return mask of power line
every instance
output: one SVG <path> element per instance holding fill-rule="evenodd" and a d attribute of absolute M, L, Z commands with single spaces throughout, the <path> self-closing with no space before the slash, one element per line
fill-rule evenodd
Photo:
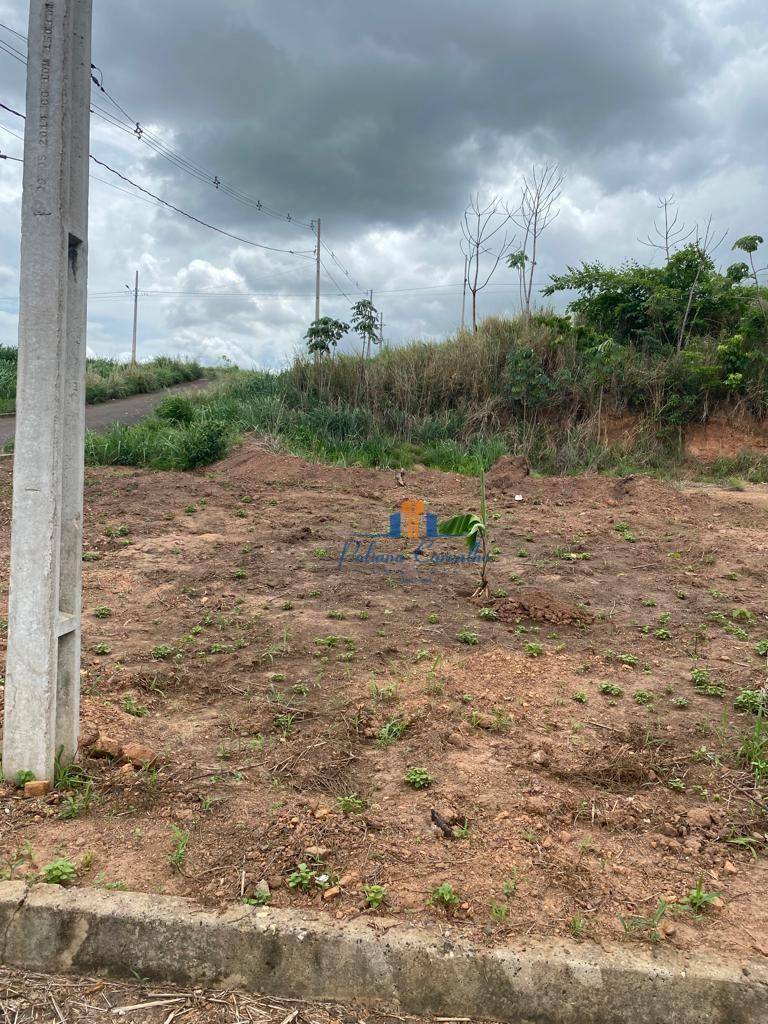
<path fill-rule="evenodd" d="M 315 224 L 275 210 L 241 190 L 222 180 L 218 175 L 192 160 L 179 151 L 168 146 L 130 114 L 111 94 L 104 86 L 104 73 L 98 66 L 91 64 L 91 79 L 94 86 L 101 92 L 120 114 L 124 121 L 92 101 L 92 112 L 111 126 L 135 137 L 146 145 L 154 152 L 180 170 L 205 184 L 210 185 L 240 203 L 273 218 L 314 230 Z M 322 244 L 339 269 L 358 290 L 363 291 L 359 283 L 339 260 L 324 240 Z M 22 53 L 1 39 L 0 46 L 7 46 L 15 52 L 9 54 L 26 65 L 26 59 Z M 0 22 L 0 28 L 4 28 L 26 42 L 26 37 Z M 344 294 L 334 280 L 334 286 Z M 273 250 L 290 252 L 293 250 Z"/>
<path fill-rule="evenodd" d="M 93 154 L 89 154 L 92 161 L 157 202 L 190 220 L 218 233 L 237 241 L 248 245 L 269 251 L 292 255 L 308 259 L 312 258 L 313 250 L 294 250 L 270 246 L 263 243 L 259 243 L 220 228 L 188 212 L 151 192 L 105 162 L 97 158 Z M 6 110 L 25 120 L 25 115 L 4 104 L 0 105 Z"/>
<path fill-rule="evenodd" d="M 93 112 L 107 122 L 133 136 L 180 170 L 228 195 L 236 201 L 273 218 L 311 230 L 313 224 L 289 214 L 281 213 L 220 178 L 218 174 L 202 166 L 166 144 L 124 108 L 104 86 L 104 73 L 98 66 L 91 64 L 91 82 L 119 113 L 119 118 L 96 103 L 92 103 Z M 26 65 L 26 54 L 0 39 L 0 47 L 7 47 L 7 53 Z M 22 40 L 27 38 L 1 23 L 0 27 L 12 32 Z"/>
<path fill-rule="evenodd" d="M 2 28 L 26 42 L 27 38 L 26 36 L 5 24 L 0 22 L 0 28 Z"/>
<path fill-rule="evenodd" d="M 220 228 L 191 214 L 158 196 L 149 190 L 140 185 L 105 162 L 90 154 L 90 160 L 114 174 L 122 180 L 136 188 L 148 196 L 177 213 L 207 228 L 239 242 L 269 251 L 293 255 L 309 259 L 311 258 L 312 250 L 294 250 L 275 247 L 253 241 Z"/>
<path fill-rule="evenodd" d="M 321 266 L 324 272 L 336 289 L 348 302 L 352 303 L 352 300 L 348 294 L 341 288 L 332 275 L 323 261 L 320 259 Z"/>

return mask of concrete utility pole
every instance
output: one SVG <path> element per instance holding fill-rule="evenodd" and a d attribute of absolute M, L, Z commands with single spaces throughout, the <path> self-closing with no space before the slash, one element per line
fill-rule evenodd
<path fill-rule="evenodd" d="M 321 235 L 321 222 L 319 216 L 316 221 L 316 284 L 315 307 L 315 320 L 320 320 L 320 285 L 321 263 L 320 259 Z"/>
<path fill-rule="evenodd" d="M 133 322 L 132 347 L 131 364 L 136 366 L 137 358 L 137 324 L 138 302 L 138 293 L 139 271 L 137 270 L 135 274 L 134 299 Z"/>
<path fill-rule="evenodd" d="M 3 767 L 7 779 L 27 770 L 40 780 L 52 780 L 55 755 L 69 761 L 77 751 L 79 726 L 80 646 L 88 188 L 91 19 L 91 0 L 30 0 L 22 217 L 22 239 L 16 429 L 14 463 Z"/>

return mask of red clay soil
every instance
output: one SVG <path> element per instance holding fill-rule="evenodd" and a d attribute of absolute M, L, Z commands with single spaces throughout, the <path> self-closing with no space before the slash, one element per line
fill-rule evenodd
<path fill-rule="evenodd" d="M 684 489 L 647 479 L 529 478 L 490 500 L 492 597 L 473 601 L 477 568 L 425 569 L 423 582 L 406 582 L 417 540 L 380 540 L 381 548 L 406 555 L 405 566 L 338 565 L 339 551 L 351 534 L 384 532 L 406 494 L 442 518 L 477 507 L 476 480 L 424 470 L 407 473 L 403 489 L 391 472 L 314 465 L 249 443 L 207 473 L 179 474 L 127 469 L 87 470 L 82 765 L 92 781 L 29 800 L 11 783 L 1 791 L 0 854 L 5 877 L 34 877 L 55 858 L 70 857 L 78 867 L 78 883 L 193 896 L 212 906 L 237 902 L 269 887 L 272 906 L 317 907 L 340 919 L 366 913 L 365 886 L 386 887 L 386 920 L 432 921 L 493 945 L 517 935 L 574 935 L 601 941 L 623 938 L 760 958 L 768 955 L 765 793 L 739 751 L 757 718 L 733 708 L 738 692 L 764 686 L 767 665 L 754 648 L 768 636 L 765 553 L 768 542 L 768 490 Z M 155 764 L 137 770 L 120 757 L 93 756 L 101 746 L 141 743 L 159 756 Z M 3 585 L 7 586 L 10 465 L 2 472 Z M 684 900 L 699 882 L 714 898 L 698 916 Z M 456 906 L 428 902 L 443 882 L 452 885 Z M 416 789 L 404 779 L 410 768 L 424 769 L 432 783 Z M 287 883 L 303 862 L 308 891 Z M 445 550 L 462 553 L 462 541 L 440 542 Z M 708 672 L 695 686 L 691 667 Z"/>

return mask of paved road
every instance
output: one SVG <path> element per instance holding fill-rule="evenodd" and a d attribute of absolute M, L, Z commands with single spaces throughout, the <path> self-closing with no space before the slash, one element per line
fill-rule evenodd
<path fill-rule="evenodd" d="M 88 429 L 98 431 L 118 422 L 127 425 L 135 423 L 146 417 L 159 403 L 167 393 L 189 390 L 196 390 L 210 386 L 211 380 L 203 379 L 177 385 L 159 392 L 135 395 L 124 399 L 116 399 L 93 405 L 86 405 L 86 423 Z M 15 416 L 0 417 L 0 446 L 13 439 L 15 432 Z"/>

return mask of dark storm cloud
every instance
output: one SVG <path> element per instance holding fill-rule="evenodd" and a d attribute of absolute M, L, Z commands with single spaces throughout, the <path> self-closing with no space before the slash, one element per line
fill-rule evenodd
<path fill-rule="evenodd" d="M 326 239 L 364 288 L 378 289 L 391 340 L 440 335 L 456 327 L 461 298 L 452 287 L 436 294 L 400 290 L 461 281 L 457 223 L 471 189 L 499 190 L 515 201 L 521 172 L 534 160 L 557 160 L 568 173 L 561 215 L 546 238 L 539 269 L 541 278 L 583 258 L 617 262 L 629 255 L 651 258 L 635 241 L 650 228 L 657 194 L 675 192 L 689 224 L 710 214 L 736 235 L 768 228 L 762 219 L 768 206 L 767 12 L 746 0 L 508 0 L 238 0 L 94 0 L 94 56 L 108 89 L 131 114 L 189 157 L 275 208 L 306 218 L 322 215 Z M 92 183 L 90 279 L 92 290 L 121 290 L 139 265 L 145 287 L 181 291 L 234 291 L 232 299 L 192 296 L 146 301 L 140 321 L 148 354 L 169 350 L 278 365 L 298 344 L 313 313 L 311 263 L 240 244 L 100 184 Z M 269 219 L 180 171 L 128 134 L 117 132 L 93 118 L 92 151 L 167 199 L 237 234 L 278 247 L 311 249 L 310 231 Z M 14 291 L 18 264 L 19 166 L 0 163 L 0 280 L 6 295 Z M 92 303 L 90 337 L 100 349 L 121 353 L 130 334 L 129 302 Z M 482 312 L 516 311 L 511 276 L 503 268 L 481 301 Z M 23 105 L 23 68 L 0 52 L 0 100 Z M 25 0 L 0 0 L 0 21 L 22 29 L 27 21 Z M 323 311 L 347 318 L 350 306 L 324 277 Z M 0 134 L 0 147 L 16 153 L 21 144 Z M 8 330 L 14 312 L 0 308 L 0 329 Z M 286 293 L 278 299 L 238 294 L 270 290 Z M 0 123 L 19 131 L 18 121 L 2 115 Z M 353 286 L 330 264 L 343 288 Z"/>
<path fill-rule="evenodd" d="M 118 95 L 130 95 L 145 119 L 171 120 L 180 131 L 180 147 L 210 164 L 214 153 L 218 172 L 248 186 L 281 208 L 320 212 L 352 229 L 374 222 L 404 225 L 457 211 L 465 194 L 500 157 L 506 140 L 516 139 L 524 153 L 549 152 L 565 164 L 600 159 L 629 139 L 647 151 L 670 147 L 683 131 L 694 132 L 703 115 L 688 102 L 701 79 L 717 67 L 720 57 L 715 36 L 691 5 L 675 0 L 660 3 L 551 0 L 530 5 L 486 0 L 470 4 L 447 0 L 391 0 L 385 5 L 344 2 L 315 4 L 290 0 L 277 6 L 271 3 L 114 4 L 106 18 L 97 16 L 94 49 Z M 632 178 L 644 163 L 633 159 L 625 169 Z"/>

